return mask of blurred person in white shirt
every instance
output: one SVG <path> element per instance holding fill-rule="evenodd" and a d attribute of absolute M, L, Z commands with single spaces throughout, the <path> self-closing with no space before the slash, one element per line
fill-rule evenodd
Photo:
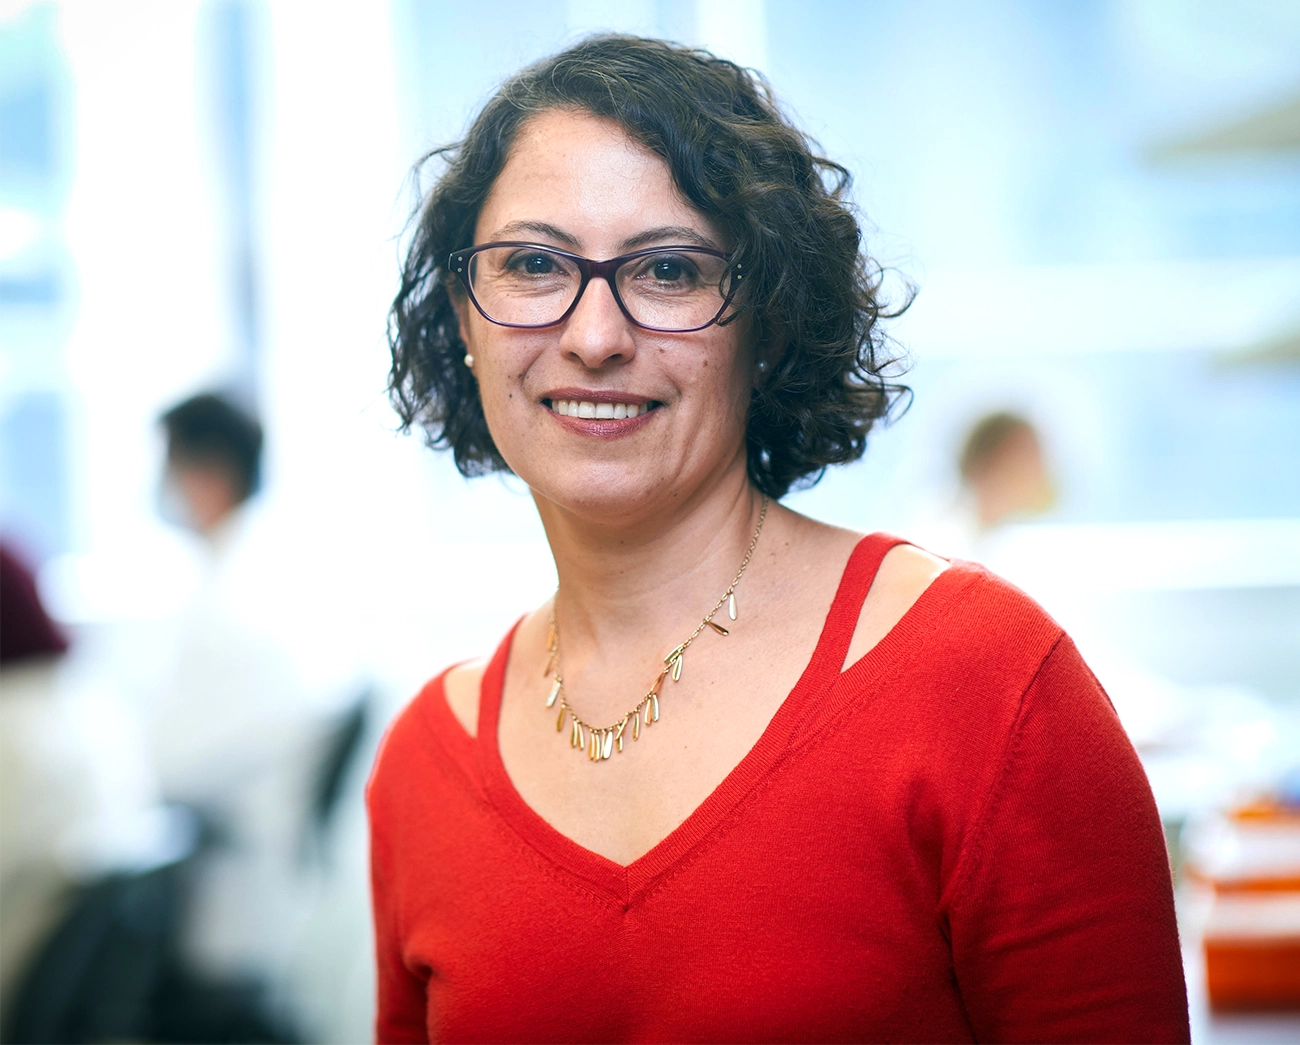
<path fill-rule="evenodd" d="M 199 534 L 207 553 L 205 577 L 181 622 L 177 647 L 148 717 L 150 746 L 164 796 L 198 809 L 219 841 L 203 860 L 183 942 L 184 951 L 198 973 L 215 977 L 255 976 L 282 995 L 296 931 L 305 913 L 303 848 L 314 791 L 329 742 L 356 687 L 354 678 L 319 670 L 311 643 L 298 640 L 312 632 L 312 597 L 298 585 L 288 564 L 294 560 L 291 535 L 277 534 L 253 501 L 258 485 L 263 432 L 256 421 L 226 398 L 206 393 L 187 400 L 162 415 L 168 450 L 161 497 L 164 515 Z"/>

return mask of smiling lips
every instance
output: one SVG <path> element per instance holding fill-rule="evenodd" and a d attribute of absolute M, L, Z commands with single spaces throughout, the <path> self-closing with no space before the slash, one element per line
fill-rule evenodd
<path fill-rule="evenodd" d="M 548 401 L 551 411 L 562 416 L 585 419 L 604 420 L 608 419 L 619 420 L 638 417 L 652 408 L 651 402 L 629 403 L 556 398 Z"/>

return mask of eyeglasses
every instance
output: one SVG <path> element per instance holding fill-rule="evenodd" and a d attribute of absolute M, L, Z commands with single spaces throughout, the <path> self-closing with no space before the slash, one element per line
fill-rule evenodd
<path fill-rule="evenodd" d="M 730 254 L 695 246 L 665 246 L 642 250 L 600 262 L 541 245 L 519 242 L 494 242 L 451 253 L 448 268 L 462 281 L 475 307 L 489 321 L 506 327 L 537 328 L 552 326 L 569 318 L 591 279 L 606 279 L 622 312 L 635 325 L 652 331 L 681 333 L 699 330 L 718 322 L 741 282 L 740 264 L 730 265 Z"/>

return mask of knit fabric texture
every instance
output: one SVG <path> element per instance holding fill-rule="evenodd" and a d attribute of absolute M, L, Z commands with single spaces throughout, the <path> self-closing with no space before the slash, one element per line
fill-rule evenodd
<path fill-rule="evenodd" d="M 1167 856 L 1158 815 L 1140 762 L 1100 686 L 1060 627 L 1023 593 L 974 564 L 954 562 L 870 653 L 840 672 L 864 599 L 882 557 L 899 539 L 877 534 L 863 538 L 849 560 L 809 666 L 754 748 L 693 814 L 659 845 L 628 866 L 617 865 L 562 836 L 524 803 L 508 778 L 497 747 L 497 721 L 512 630 L 483 677 L 477 737 L 464 732 L 445 701 L 441 675 L 422 690 L 388 730 L 368 787 L 378 974 L 377 1040 L 382 1042 L 881 1041 L 1188 1042 L 1188 1015 Z"/>

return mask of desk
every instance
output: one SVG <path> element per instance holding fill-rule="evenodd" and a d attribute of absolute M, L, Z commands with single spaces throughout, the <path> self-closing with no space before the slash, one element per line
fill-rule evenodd
<path fill-rule="evenodd" d="M 1194 946 L 1184 946 L 1183 957 L 1187 984 L 1193 1045 L 1300 1045 L 1300 1011 L 1283 1013 L 1243 1013 L 1217 1014 L 1210 1011 L 1205 990 L 1204 957 L 1197 938 Z M 1186 926 L 1187 920 L 1183 917 L 1182 900 L 1180 895 L 1180 927 Z M 1184 936 L 1185 944 L 1192 943 Z"/>

